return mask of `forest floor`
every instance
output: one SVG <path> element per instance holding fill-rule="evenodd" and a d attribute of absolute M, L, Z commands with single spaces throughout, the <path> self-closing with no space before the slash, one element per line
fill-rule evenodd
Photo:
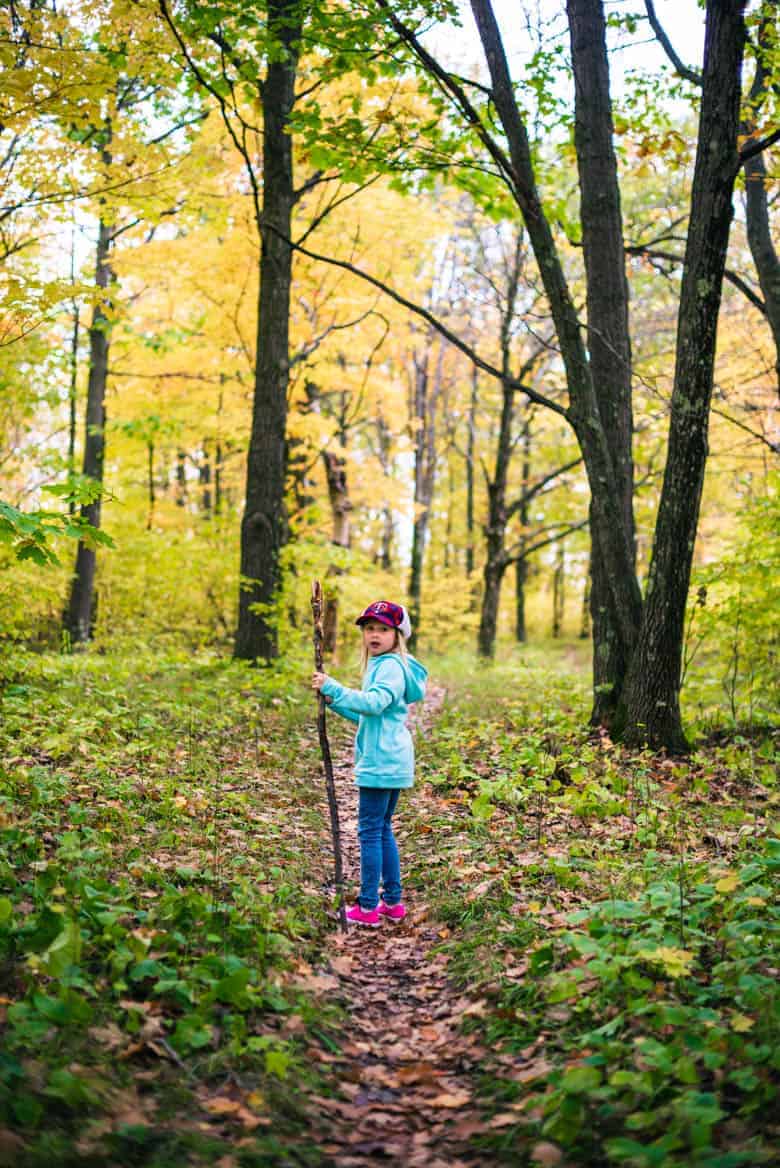
<path fill-rule="evenodd" d="M 417 728 L 418 782 L 402 799 L 397 817 L 409 918 L 377 929 L 337 931 L 327 813 L 310 694 L 303 673 L 251 671 L 213 658 L 29 657 L 4 689 L 0 735 L 0 1165 L 118 1168 L 364 1166 L 607 1165 L 728 1168 L 772 1162 L 777 1141 L 778 1007 L 777 878 L 780 846 L 771 829 L 777 806 L 778 734 L 768 725 L 699 730 L 695 750 L 687 760 L 625 751 L 586 731 L 587 681 L 578 646 L 543 647 L 480 670 L 457 656 L 435 663 L 436 678 Z M 349 766 L 350 729 L 331 718 L 349 889 L 357 879 L 356 797 Z"/>

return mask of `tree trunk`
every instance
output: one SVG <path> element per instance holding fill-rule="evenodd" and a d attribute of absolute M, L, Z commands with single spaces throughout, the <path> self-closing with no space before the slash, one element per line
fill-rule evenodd
<path fill-rule="evenodd" d="M 210 518 L 212 514 L 212 471 L 209 439 L 204 439 L 202 446 L 203 452 L 199 467 L 199 483 L 201 490 L 200 503 L 204 518 Z"/>
<path fill-rule="evenodd" d="M 176 505 L 183 508 L 187 502 L 186 460 L 187 456 L 185 451 L 179 450 L 176 457 L 176 470 L 175 474 L 176 484 Z"/>
<path fill-rule="evenodd" d="M 746 217 L 748 241 L 764 299 L 766 316 L 771 329 L 775 348 L 775 369 L 780 393 L 780 265 L 772 237 L 769 212 L 767 171 L 762 155 L 758 154 L 744 163 L 746 191 Z M 772 75 L 771 57 L 776 24 L 776 3 L 772 3 L 764 12 L 758 26 L 757 35 L 759 55 L 754 83 L 751 88 L 750 104 L 756 115 L 766 97 Z M 758 136 L 753 119 L 745 119 L 740 128 L 745 145 L 750 145 L 750 139 Z"/>
<path fill-rule="evenodd" d="M 507 137 L 514 180 L 513 193 L 526 224 L 552 314 L 565 371 L 570 400 L 567 417 L 580 443 L 592 497 L 591 521 L 609 585 L 612 609 L 621 640 L 629 651 L 636 642 L 643 604 L 635 570 L 633 546 L 626 531 L 622 501 L 617 486 L 616 474 L 580 328 L 579 316 L 566 282 L 561 262 L 537 189 L 527 133 L 518 108 L 504 50 L 490 0 L 470 0 L 491 76 L 493 102 Z"/>
<path fill-rule="evenodd" d="M 441 386 L 444 345 L 440 343 L 433 387 L 430 386 L 429 353 L 427 349 L 421 357 L 413 355 L 413 418 L 417 420 L 414 441 L 414 500 L 415 516 L 413 525 L 409 588 L 409 610 L 413 633 L 409 644 L 413 646 L 419 633 L 421 610 L 421 595 L 424 561 L 435 481 L 436 457 L 435 437 L 436 433 L 436 407 Z"/>
<path fill-rule="evenodd" d="M 75 454 L 77 425 L 78 358 L 79 354 L 80 319 L 80 304 L 74 297 L 72 304 L 73 321 L 72 326 L 70 352 L 69 407 L 68 450 L 68 474 L 75 477 L 76 469 L 76 458 Z M 71 249 L 71 283 L 75 286 L 75 229 Z M 70 515 L 75 514 L 75 502 L 71 497 L 68 506 Z"/>
<path fill-rule="evenodd" d="M 552 638 L 559 639 L 562 635 L 565 601 L 565 547 L 564 540 L 559 540 L 557 545 L 555 566 L 553 576 L 553 607 Z"/>
<path fill-rule="evenodd" d="M 110 337 L 110 303 L 108 292 L 113 276 L 109 262 L 112 237 L 112 228 L 102 218 L 99 223 L 96 259 L 95 284 L 100 294 L 93 311 L 89 332 L 89 362 L 83 462 L 83 474 L 103 486 L 106 411 L 105 405 Z M 94 626 L 96 555 L 95 549 L 80 541 L 77 548 L 76 561 L 63 623 L 72 643 L 83 643 L 91 638 Z M 101 528 L 101 501 L 99 497 L 94 502 L 82 506 L 80 514 L 93 528 Z"/>
<path fill-rule="evenodd" d="M 575 88 L 575 138 L 581 198 L 581 220 L 587 291 L 588 347 L 593 384 L 610 454 L 619 511 L 631 557 L 631 570 L 635 573 L 635 538 L 633 512 L 632 405 L 628 297 L 619 184 L 615 151 L 603 0 L 567 0 Z M 609 724 L 622 690 L 630 654 L 615 613 L 605 550 L 601 545 L 598 520 L 591 508 L 592 555 L 593 669 L 594 696 L 591 724 Z"/>
<path fill-rule="evenodd" d="M 392 567 L 392 552 L 394 537 L 393 509 L 390 501 L 386 501 L 382 510 L 382 527 L 379 563 L 383 570 L 390 571 Z M 392 495 L 390 483 L 391 471 L 391 435 L 390 430 L 382 414 L 378 413 L 376 420 L 377 430 L 379 459 L 384 474 L 387 480 L 388 495 Z"/>
<path fill-rule="evenodd" d="M 497 548 L 489 546 L 484 571 L 484 585 L 478 639 L 478 652 L 481 657 L 490 658 L 494 657 L 501 587 L 506 566 L 504 559 L 496 557 Z"/>
<path fill-rule="evenodd" d="M 703 78 L 698 144 L 691 200 L 691 210 L 678 319 L 677 352 L 667 459 L 653 545 L 642 630 L 630 666 L 624 697 L 616 719 L 616 729 L 628 743 L 646 743 L 675 751 L 687 749 L 679 708 L 679 690 L 685 611 L 707 453 L 707 435 L 719 308 L 732 210 L 733 187 L 738 168 L 737 146 L 739 123 L 740 80 L 745 31 L 743 12 L 746 0 L 708 0 L 707 9 Z"/>
<path fill-rule="evenodd" d="M 293 0 L 268 0 L 268 24 L 278 35 L 278 50 L 269 63 L 263 89 L 263 185 L 262 192 L 260 281 L 253 414 L 247 462 L 245 507 L 241 528 L 239 615 L 234 654 L 239 659 L 272 659 L 278 654 L 277 633 L 272 611 L 280 580 L 279 553 L 285 538 L 286 417 L 289 374 L 289 328 L 292 251 L 288 243 L 294 199 L 292 141 L 289 128 L 302 26 L 301 7 Z"/>
<path fill-rule="evenodd" d="M 523 426 L 521 431 L 523 456 L 521 478 L 521 498 L 518 513 L 518 518 L 522 532 L 527 529 L 529 521 L 529 503 L 531 496 L 531 445 L 532 435 L 531 424 L 533 411 L 529 402 L 525 408 Z M 517 643 L 525 643 L 527 639 L 526 614 L 526 585 L 528 577 L 528 566 L 525 554 L 526 537 L 522 534 L 519 541 L 518 557 L 515 564 L 515 632 Z"/>
<path fill-rule="evenodd" d="M 148 499 L 147 531 L 151 531 L 153 526 L 156 502 L 155 475 L 155 447 L 154 440 L 147 440 L 147 477 Z"/>
<path fill-rule="evenodd" d="M 350 531 L 349 514 L 352 509 L 352 504 L 349 498 L 346 470 L 346 459 L 343 455 L 323 451 L 322 456 L 326 471 L 328 490 L 332 516 L 332 544 L 347 549 L 350 545 Z M 330 588 L 326 590 L 323 621 L 324 637 L 324 649 L 330 654 L 335 652 L 338 634 L 338 596 L 334 589 Z M 332 564 L 328 568 L 326 579 L 341 575 L 345 569 Z"/>
<path fill-rule="evenodd" d="M 476 412 L 478 397 L 478 367 L 472 366 L 472 379 L 468 418 L 466 462 L 466 526 L 467 534 L 466 557 L 466 572 L 470 582 L 474 571 L 475 561 L 474 481 L 474 468 L 476 433 Z"/>
<path fill-rule="evenodd" d="M 526 585 L 528 573 L 527 559 L 521 554 L 515 562 L 515 635 L 518 643 L 526 643 L 527 639 L 526 614 Z"/>

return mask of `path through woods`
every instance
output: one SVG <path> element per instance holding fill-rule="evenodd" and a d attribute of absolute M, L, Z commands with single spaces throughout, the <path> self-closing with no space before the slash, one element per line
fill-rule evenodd
<path fill-rule="evenodd" d="M 407 1168 L 476 1168 L 495 1163 L 495 1156 L 475 1153 L 471 1138 L 486 1126 L 475 1102 L 476 1075 L 487 1053 L 475 1035 L 462 1034 L 463 1017 L 482 1012 L 484 1004 L 457 991 L 447 973 L 447 958 L 436 950 L 442 936 L 418 894 L 406 898 L 409 916 L 398 925 L 385 920 L 379 929 L 351 926 L 346 935 L 334 931 L 327 963 L 313 977 L 326 998 L 348 1009 L 349 1021 L 336 1054 L 323 1050 L 319 1057 L 331 1067 L 336 1098 L 313 1097 L 312 1123 L 318 1148 L 339 1168 L 364 1168 L 382 1161 Z M 359 882 L 359 850 L 357 834 L 357 803 L 350 758 L 341 756 L 334 768 L 342 831 L 346 885 L 352 891 Z M 403 796 L 395 819 L 402 864 L 411 844 L 407 842 L 409 801 L 420 797 L 420 784 Z M 444 697 L 444 689 L 431 686 L 417 729 L 429 726 Z"/>

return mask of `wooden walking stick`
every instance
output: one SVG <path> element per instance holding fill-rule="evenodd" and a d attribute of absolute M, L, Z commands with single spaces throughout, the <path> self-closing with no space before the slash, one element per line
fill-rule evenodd
<path fill-rule="evenodd" d="M 338 909 L 340 926 L 343 931 L 348 931 L 344 901 L 343 876 L 339 819 L 331 754 L 326 725 L 326 702 L 323 694 L 318 691 L 318 713 L 317 722 L 319 739 L 323 762 L 330 814 L 335 866 L 335 882 L 338 894 Z M 315 667 L 318 673 L 323 671 L 323 600 L 320 580 L 315 580 L 312 585 L 311 605 L 313 614 Z"/>

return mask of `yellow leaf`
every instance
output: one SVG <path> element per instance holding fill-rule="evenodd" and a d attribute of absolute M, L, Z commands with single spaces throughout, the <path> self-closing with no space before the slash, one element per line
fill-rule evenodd
<path fill-rule="evenodd" d="M 654 964 L 661 965 L 668 976 L 673 977 L 686 976 L 689 972 L 695 956 L 693 952 L 679 948 L 662 946 L 653 950 L 645 949 L 639 951 L 638 956 L 643 959 Z"/>
<path fill-rule="evenodd" d="M 730 1025 L 733 1030 L 739 1033 L 743 1033 L 750 1030 L 754 1025 L 754 1019 L 742 1014 L 737 1013 L 731 1016 Z"/>
<path fill-rule="evenodd" d="M 542 907 L 541 903 L 536 901 L 528 902 L 527 908 L 528 912 L 535 914 L 541 912 Z"/>
<path fill-rule="evenodd" d="M 729 873 L 716 882 L 715 886 L 716 892 L 725 893 L 733 892 L 739 885 L 739 876 L 735 873 Z"/>

